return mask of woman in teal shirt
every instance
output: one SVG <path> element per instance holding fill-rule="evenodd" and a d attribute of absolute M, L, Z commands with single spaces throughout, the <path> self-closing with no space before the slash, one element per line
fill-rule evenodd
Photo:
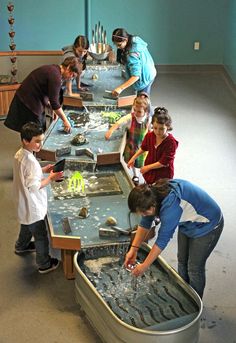
<path fill-rule="evenodd" d="M 155 67 L 154 62 L 147 48 L 147 43 L 137 36 L 134 36 L 128 33 L 124 28 L 118 28 L 113 31 L 112 40 L 119 50 L 120 54 L 120 62 L 124 64 L 126 68 L 126 73 L 128 77 L 127 81 L 117 87 L 113 91 L 113 95 L 117 96 L 125 89 L 132 85 L 135 90 L 138 93 L 144 92 L 150 95 L 151 87 L 154 80 L 156 76 L 156 71 Z"/>

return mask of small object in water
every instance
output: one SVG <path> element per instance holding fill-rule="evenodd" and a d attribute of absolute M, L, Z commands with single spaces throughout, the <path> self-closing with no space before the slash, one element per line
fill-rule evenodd
<path fill-rule="evenodd" d="M 92 79 L 95 80 L 99 79 L 98 78 L 98 73 L 97 75 L 96 73 L 92 75 Z"/>
<path fill-rule="evenodd" d="M 63 217 L 62 220 L 62 224 L 63 230 L 65 234 L 68 234 L 72 232 L 71 229 L 70 223 L 69 222 L 69 218 L 67 217 Z"/>
<path fill-rule="evenodd" d="M 114 225 L 112 225 L 111 228 L 116 231 L 120 232 L 120 234 L 126 235 L 130 235 L 132 230 L 129 229 L 127 230 L 124 229 L 116 226 Z"/>
<path fill-rule="evenodd" d="M 113 95 L 112 91 L 106 90 L 105 91 L 105 92 L 103 96 L 103 98 L 111 99 L 116 100 L 118 99 L 118 96 L 114 95 Z"/>
<path fill-rule="evenodd" d="M 65 127 L 62 125 L 63 126 L 58 127 L 57 131 L 59 132 L 67 135 L 70 134 L 70 131 L 65 131 Z"/>
<path fill-rule="evenodd" d="M 85 153 L 86 153 L 87 156 L 93 159 L 94 159 L 94 155 L 92 151 L 90 150 L 92 149 L 87 148 Z"/>
<path fill-rule="evenodd" d="M 108 226 L 117 225 L 117 220 L 113 217 L 111 216 L 106 219 L 106 223 Z"/>
<path fill-rule="evenodd" d="M 94 85 L 83 83 L 85 82 L 81 82 L 80 85 L 82 87 L 91 87 Z"/>
<path fill-rule="evenodd" d="M 121 236 L 120 235 L 120 233 L 119 232 L 114 230 L 110 228 L 99 228 L 99 237 L 112 238 Z"/>
<path fill-rule="evenodd" d="M 131 272 L 136 268 L 139 263 L 137 262 L 134 264 L 128 264 L 126 268 L 127 271 Z"/>
<path fill-rule="evenodd" d="M 79 214 L 79 218 L 84 219 L 88 217 L 89 216 L 88 209 L 86 207 L 82 207 L 80 210 Z"/>
<path fill-rule="evenodd" d="M 126 70 L 124 69 L 122 69 L 121 74 L 121 75 L 125 80 L 126 78 Z"/>
<path fill-rule="evenodd" d="M 94 155 L 92 151 L 90 150 L 92 149 L 86 148 L 80 148 L 75 150 L 75 155 L 78 156 L 85 155 L 93 159 L 94 159 Z"/>
<path fill-rule="evenodd" d="M 71 142 L 71 144 L 76 145 L 82 145 L 88 143 L 88 142 L 84 135 L 82 134 L 78 134 L 75 136 L 74 137 Z"/>
<path fill-rule="evenodd" d="M 85 92 L 80 92 L 80 94 L 81 98 L 85 101 L 93 101 L 94 99 L 94 95 L 93 93 Z"/>
<path fill-rule="evenodd" d="M 58 157 L 72 153 L 71 152 L 71 146 L 67 146 L 60 148 L 56 149 L 56 156 Z"/>

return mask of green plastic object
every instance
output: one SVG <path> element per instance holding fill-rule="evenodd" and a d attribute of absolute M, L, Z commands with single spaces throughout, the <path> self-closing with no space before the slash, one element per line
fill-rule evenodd
<path fill-rule="evenodd" d="M 68 191 L 73 192 L 80 192 L 85 193 L 85 185 L 83 177 L 80 172 L 77 171 L 73 173 L 69 180 Z"/>
<path fill-rule="evenodd" d="M 108 121 L 110 124 L 114 124 L 115 123 L 121 118 L 122 114 L 123 113 L 111 111 L 111 112 L 102 111 L 101 113 L 102 117 L 108 119 Z"/>

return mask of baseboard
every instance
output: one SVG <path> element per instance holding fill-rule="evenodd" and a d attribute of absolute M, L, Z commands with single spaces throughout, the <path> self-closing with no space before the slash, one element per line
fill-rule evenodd
<path fill-rule="evenodd" d="M 227 85 L 235 97 L 236 97 L 236 85 L 233 81 L 231 77 L 227 71 L 225 67 L 223 67 L 222 74 L 222 75 L 224 78 Z"/>
<path fill-rule="evenodd" d="M 190 73 L 197 72 L 195 73 L 204 72 L 218 72 L 222 71 L 223 67 L 223 65 L 198 65 L 167 65 L 163 64 L 161 65 L 157 65 L 157 69 L 159 73 Z"/>
<path fill-rule="evenodd" d="M 162 74 L 167 73 L 177 73 L 181 74 L 188 73 L 220 73 L 224 79 L 228 87 L 236 98 L 236 85 L 233 81 L 229 74 L 224 66 L 225 65 L 166 65 L 162 64 L 164 65 L 157 65 L 156 67 L 158 71 L 158 73 Z"/>

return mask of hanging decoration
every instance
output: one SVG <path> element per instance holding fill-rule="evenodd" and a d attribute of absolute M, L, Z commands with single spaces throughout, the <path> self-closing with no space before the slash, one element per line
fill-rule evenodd
<path fill-rule="evenodd" d="M 10 29 L 8 33 L 10 38 L 10 42 L 9 47 L 12 53 L 10 57 L 11 65 L 12 83 L 17 83 L 17 76 L 16 78 L 17 72 L 17 59 L 15 51 L 16 47 L 15 40 L 14 42 L 15 33 L 13 25 L 14 25 L 15 20 L 13 16 L 14 9 L 14 5 L 12 1 L 11 1 L 7 4 L 7 8 L 9 13 L 8 21 L 10 28 Z"/>

